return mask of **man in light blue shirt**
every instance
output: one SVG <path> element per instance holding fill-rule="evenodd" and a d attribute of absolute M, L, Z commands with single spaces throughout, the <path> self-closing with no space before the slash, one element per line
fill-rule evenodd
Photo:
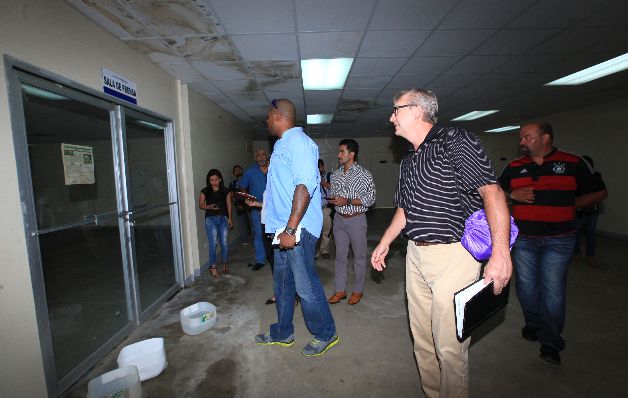
<path fill-rule="evenodd" d="M 320 186 L 320 176 L 317 168 L 318 148 L 300 127 L 295 127 L 295 108 L 291 101 L 284 99 L 274 100 L 269 108 L 267 121 L 270 134 L 279 138 L 274 146 L 267 178 L 265 205 L 265 226 L 267 234 L 281 231 L 278 236 L 279 244 L 274 250 L 275 264 L 273 280 L 278 321 L 270 326 L 270 331 L 255 337 L 256 342 L 261 345 L 277 345 L 289 347 L 294 344 L 294 331 L 293 318 L 295 293 L 301 298 L 301 307 L 306 326 L 315 338 L 301 350 L 304 356 L 319 356 L 339 342 L 333 318 L 314 264 L 316 245 L 322 226 L 322 216 Z"/>
<path fill-rule="evenodd" d="M 267 182 L 268 162 L 268 155 L 265 149 L 257 149 L 255 157 L 256 163 L 247 170 L 239 181 L 239 185 L 240 189 L 256 197 L 257 201 L 263 201 L 263 194 L 266 189 Z M 265 265 L 265 260 L 268 255 L 265 250 L 261 219 L 261 213 L 260 209 L 255 207 L 251 209 L 251 221 L 253 233 L 253 241 L 255 252 L 255 263 L 253 267 L 254 272 L 260 269 Z"/>

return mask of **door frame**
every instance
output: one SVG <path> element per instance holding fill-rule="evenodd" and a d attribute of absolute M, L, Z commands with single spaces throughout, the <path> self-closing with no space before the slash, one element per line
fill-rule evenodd
<path fill-rule="evenodd" d="M 48 395 L 57 398 L 115 347 L 146 319 L 160 308 L 166 300 L 184 286 L 183 263 L 178 191 L 176 175 L 176 151 L 173 120 L 138 106 L 131 104 L 59 75 L 4 54 L 4 61 L 10 118 L 14 147 L 27 253 L 35 308 L 38 332 Z M 61 379 L 57 377 L 40 250 L 34 196 L 33 191 L 21 86 L 22 82 L 33 84 L 76 100 L 100 107 L 109 111 L 112 134 L 112 145 L 118 212 L 122 210 L 121 204 L 125 194 L 123 180 L 124 166 L 121 162 L 119 151 L 123 148 L 123 138 L 121 134 L 124 110 L 127 109 L 155 119 L 165 126 L 164 132 L 166 144 L 169 196 L 171 202 L 176 202 L 171 208 L 171 225 L 173 236 L 173 249 L 176 284 L 172 287 L 144 312 L 138 311 L 138 299 L 139 290 L 133 284 L 131 261 L 128 247 L 121 234 L 121 243 L 125 289 L 129 322 L 101 346 L 86 358 L 76 367 Z M 118 223 L 125 223 L 120 217 Z"/>

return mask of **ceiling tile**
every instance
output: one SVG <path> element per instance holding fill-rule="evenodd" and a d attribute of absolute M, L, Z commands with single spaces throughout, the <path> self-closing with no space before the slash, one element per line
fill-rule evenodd
<path fill-rule="evenodd" d="M 218 93 L 218 89 L 212 83 L 207 80 L 202 80 L 198 81 L 193 81 L 188 83 L 188 85 L 196 91 L 200 93 L 206 94 L 209 93 Z"/>
<path fill-rule="evenodd" d="M 207 93 L 203 92 L 202 95 L 211 101 L 219 105 L 228 103 L 229 104 L 233 105 L 230 99 L 221 93 Z"/>
<path fill-rule="evenodd" d="M 390 82 L 387 86 L 387 88 L 402 89 L 418 88 L 426 86 L 429 83 L 437 76 L 435 75 L 425 75 L 398 75 L 392 78 Z"/>
<path fill-rule="evenodd" d="M 338 101 L 326 101 L 310 100 L 306 100 L 306 106 L 307 114 L 331 114 L 335 113 Z"/>
<path fill-rule="evenodd" d="M 252 78 L 249 67 L 245 64 L 241 62 L 198 62 L 193 64 L 203 76 L 213 81 L 218 80 L 229 80 L 248 79 Z"/>
<path fill-rule="evenodd" d="M 414 74 L 418 75 L 425 74 L 430 74 L 435 75 L 443 72 L 456 62 L 463 58 L 458 56 L 446 57 L 442 57 L 423 56 L 411 58 L 405 66 L 401 69 L 400 74 Z"/>
<path fill-rule="evenodd" d="M 173 76 L 180 80 L 184 82 L 203 80 L 203 77 L 196 68 L 191 65 L 187 63 L 185 64 L 163 64 L 160 66 Z"/>
<path fill-rule="evenodd" d="M 269 102 L 263 92 L 259 91 L 257 92 L 235 93 L 227 93 L 228 97 L 241 107 L 255 106 L 259 105 L 268 108 Z"/>
<path fill-rule="evenodd" d="M 453 29 L 492 28 L 499 28 L 510 22 L 515 17 L 535 3 L 538 0 L 469 0 L 459 2 L 448 14 L 439 26 L 439 28 Z"/>
<path fill-rule="evenodd" d="M 351 76 L 389 75 L 395 75 L 408 59 L 409 58 L 356 58 L 353 63 L 350 73 Z"/>
<path fill-rule="evenodd" d="M 465 55 L 469 53 L 484 41 L 496 32 L 497 30 L 481 29 L 475 30 L 438 30 L 434 31 L 417 52 L 416 56 L 448 56 Z"/>
<path fill-rule="evenodd" d="M 79 10 L 97 24 L 121 39 L 156 37 L 156 33 L 153 32 L 145 25 L 114 0 L 101 0 L 88 2 L 81 0 L 68 0 L 66 1 Z"/>
<path fill-rule="evenodd" d="M 125 0 L 125 7 L 130 10 L 133 14 L 139 18 L 155 32 L 162 36 L 173 36 L 204 35 L 223 34 L 224 30 L 215 18 L 213 14 L 202 2 L 184 1 L 140 0 Z"/>
<path fill-rule="evenodd" d="M 304 101 L 303 96 L 303 91 L 270 91 L 266 90 L 264 93 L 269 100 L 276 99 L 288 99 L 294 103 L 295 105 L 299 103 L 302 105 Z"/>
<path fill-rule="evenodd" d="M 131 40 L 125 41 L 131 48 L 149 57 L 154 63 L 161 64 L 165 64 L 188 63 L 185 59 L 179 56 L 174 50 L 169 47 L 160 39 L 144 39 L 140 40 Z"/>
<path fill-rule="evenodd" d="M 233 41 L 243 57 L 248 60 L 252 61 L 261 60 L 299 60 L 296 36 L 295 34 L 258 34 L 256 35 L 236 35 L 232 36 Z"/>
<path fill-rule="evenodd" d="M 301 59 L 324 58 L 353 58 L 356 54 L 362 38 L 363 32 L 359 31 L 351 32 L 333 32 L 311 33 L 299 33 L 298 36 Z"/>
<path fill-rule="evenodd" d="M 456 2 L 456 0 L 425 0 L 421 1 L 411 0 L 388 0 L 379 2 L 373 14 L 369 28 L 374 29 L 415 29 L 419 28 L 428 29 L 436 27 L 442 19 Z"/>
<path fill-rule="evenodd" d="M 514 58 L 510 61 L 494 70 L 493 73 L 510 73 L 523 72 L 527 73 L 534 72 L 544 65 L 553 63 L 559 60 L 562 56 L 558 55 L 547 55 L 542 54 L 538 55 L 522 55 Z"/>
<path fill-rule="evenodd" d="M 436 87 L 465 87 L 481 76 L 478 74 L 445 74 L 438 77 L 431 82 L 430 81 L 430 85 Z"/>
<path fill-rule="evenodd" d="M 345 88 L 342 93 L 342 100 L 359 100 L 372 101 L 378 96 L 382 89 L 359 89 Z"/>
<path fill-rule="evenodd" d="M 204 36 L 200 37 L 168 37 L 163 40 L 173 48 L 183 57 L 190 62 L 209 61 L 237 61 L 241 59 L 239 54 L 227 36 Z"/>
<path fill-rule="evenodd" d="M 508 27 L 517 28 L 570 27 L 587 16 L 601 10 L 614 0 L 581 0 L 577 1 L 559 0 L 544 0 L 537 3 L 514 20 Z"/>
<path fill-rule="evenodd" d="M 470 84 L 470 86 L 475 87 L 473 86 L 491 87 L 492 90 L 498 87 L 509 86 L 515 81 L 524 78 L 525 74 L 523 73 L 496 73 L 492 72 L 494 73 L 487 74 L 481 77 L 475 81 Z"/>
<path fill-rule="evenodd" d="M 309 101 L 324 101 L 337 102 L 341 96 L 342 90 L 308 90 L 304 92 L 305 102 L 309 104 Z"/>
<path fill-rule="evenodd" d="M 292 0 L 267 0 L 261 1 L 239 0 L 208 0 L 221 23 L 230 34 L 271 33 L 287 33 L 294 32 Z"/>
<path fill-rule="evenodd" d="M 487 73 L 511 59 L 509 56 L 467 56 L 447 70 L 447 73 L 459 73 L 463 74 L 468 73 Z"/>
<path fill-rule="evenodd" d="M 299 61 L 274 61 L 253 61 L 249 62 L 249 65 L 253 74 L 257 77 L 261 78 L 276 79 L 299 79 L 301 76 L 300 65 Z"/>
<path fill-rule="evenodd" d="M 406 30 L 402 31 L 367 31 L 363 42 L 359 52 L 359 57 L 408 57 L 412 55 L 425 39 L 430 31 L 427 30 Z"/>
<path fill-rule="evenodd" d="M 369 88 L 381 89 L 385 87 L 389 82 L 392 76 L 350 76 L 347 80 L 345 86 L 347 88 L 360 88 L 364 89 Z"/>
<path fill-rule="evenodd" d="M 596 34 L 596 28 L 578 28 L 574 29 L 568 29 L 531 49 L 528 53 L 533 54 L 565 54 L 578 51 L 594 45 L 598 42 L 598 38 Z"/>
<path fill-rule="evenodd" d="M 223 92 L 228 94 L 235 93 L 257 92 L 262 91 L 255 80 L 224 80 L 222 81 L 214 81 L 213 84 L 219 89 Z"/>
<path fill-rule="evenodd" d="M 626 27 L 627 23 L 626 19 L 628 15 L 628 1 L 616 1 L 610 4 L 602 10 L 586 18 L 577 24 L 578 27 L 597 27 L 620 26 Z"/>
<path fill-rule="evenodd" d="M 376 0 L 319 0 L 315 1 L 307 0 L 296 0 L 296 9 L 297 27 L 299 32 L 342 31 L 362 30 L 366 29 L 369 18 Z"/>
<path fill-rule="evenodd" d="M 506 29 L 500 31 L 479 46 L 473 53 L 475 55 L 518 55 L 523 53 L 532 47 L 558 33 L 559 29 Z"/>
<path fill-rule="evenodd" d="M 439 100 L 440 99 L 445 98 L 458 90 L 458 88 L 452 87 L 440 87 L 429 85 L 424 88 L 426 89 L 433 92 Z"/>
<path fill-rule="evenodd" d="M 303 83 L 301 79 L 279 78 L 257 77 L 258 82 L 265 90 L 276 91 L 303 91 Z"/>

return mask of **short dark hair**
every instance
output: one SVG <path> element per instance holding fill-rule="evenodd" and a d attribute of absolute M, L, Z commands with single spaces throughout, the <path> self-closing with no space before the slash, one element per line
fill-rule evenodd
<path fill-rule="evenodd" d="M 321 160 L 319 157 L 318 162 L 318 163 L 319 168 L 322 164 L 324 167 L 324 162 L 322 158 Z"/>
<path fill-rule="evenodd" d="M 237 168 L 243 169 L 242 168 L 239 164 L 237 164 L 233 166 L 232 171 L 233 171 Z"/>
<path fill-rule="evenodd" d="M 544 122 L 542 122 L 538 124 L 538 128 L 541 133 L 542 134 L 548 134 L 553 141 L 553 129 L 550 123 Z"/>
<path fill-rule="evenodd" d="M 358 161 L 357 160 L 359 151 L 359 147 L 358 143 L 354 140 L 352 139 L 344 139 L 340 141 L 339 146 L 345 145 L 348 151 L 354 153 L 354 160 Z"/>

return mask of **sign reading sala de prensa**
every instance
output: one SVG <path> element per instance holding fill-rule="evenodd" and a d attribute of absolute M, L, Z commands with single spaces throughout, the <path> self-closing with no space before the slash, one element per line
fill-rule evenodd
<path fill-rule="evenodd" d="M 102 67 L 102 71 L 103 91 L 106 93 L 133 104 L 137 105 L 137 93 L 136 84 L 121 75 Z"/>

